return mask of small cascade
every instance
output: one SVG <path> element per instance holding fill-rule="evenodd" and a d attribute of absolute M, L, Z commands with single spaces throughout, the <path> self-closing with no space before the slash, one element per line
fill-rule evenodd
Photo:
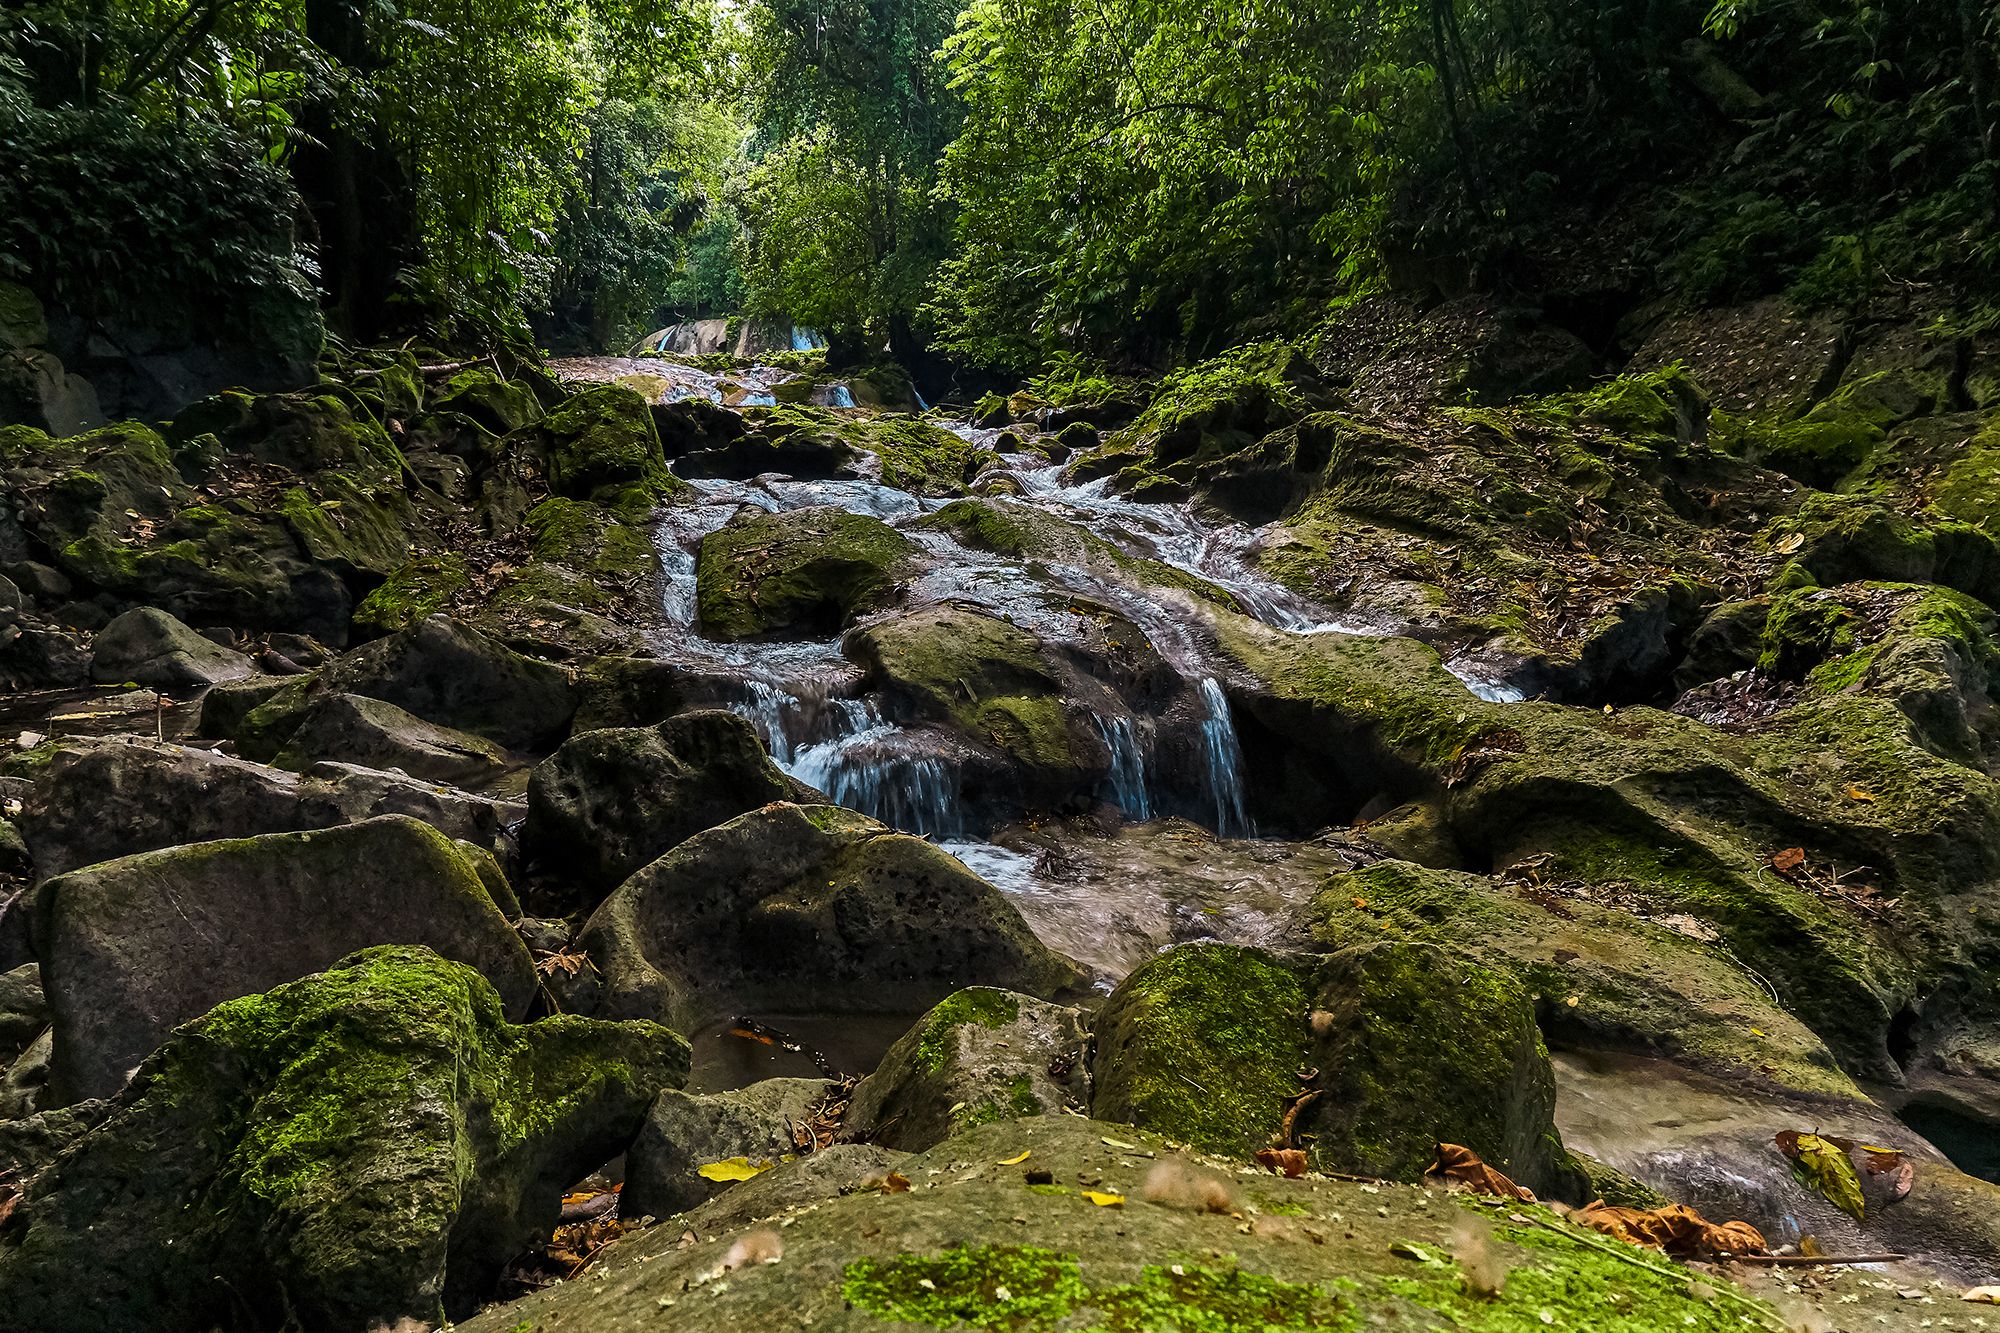
<path fill-rule="evenodd" d="M 855 408 L 857 404 L 848 385 L 844 384 L 835 384 L 824 388 L 821 392 L 821 400 L 820 405 L 831 408 Z"/>
<path fill-rule="evenodd" d="M 1097 716 L 1095 721 L 1099 734 L 1110 754 L 1111 762 L 1106 781 L 1111 802 L 1119 807 L 1130 820 L 1143 822 L 1154 817 L 1147 781 L 1145 757 L 1133 719 L 1123 717 L 1109 718 Z"/>
<path fill-rule="evenodd" d="M 1216 834 L 1222 837 L 1254 837 L 1254 829 L 1247 815 L 1242 784 L 1243 759 L 1229 704 L 1220 684 L 1214 677 L 1204 677 L 1197 688 L 1206 710 L 1200 726 L 1203 739 L 1207 786 L 1214 805 Z"/>
<path fill-rule="evenodd" d="M 827 346 L 826 339 L 815 330 L 794 325 L 790 331 L 790 351 L 801 352 L 823 349 Z"/>
<path fill-rule="evenodd" d="M 830 801 L 870 816 L 900 831 L 935 837 L 955 836 L 964 829 L 957 811 L 957 781 L 952 766 L 938 755 L 912 752 L 905 743 L 908 733 L 884 717 L 874 700 L 830 695 L 824 683 L 782 683 L 752 678 L 741 681 L 743 697 L 729 706 L 753 724 L 779 769 L 824 793 Z"/>

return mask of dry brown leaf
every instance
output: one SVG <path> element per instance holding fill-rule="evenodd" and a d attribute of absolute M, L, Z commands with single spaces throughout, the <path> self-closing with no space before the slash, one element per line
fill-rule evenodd
<path fill-rule="evenodd" d="M 1462 1145 L 1440 1142 L 1437 1147 L 1436 1158 L 1426 1174 L 1448 1182 L 1463 1185 L 1477 1193 L 1532 1202 L 1536 1197 L 1531 1190 L 1518 1185 L 1502 1173 L 1489 1166 L 1472 1150 Z"/>
<path fill-rule="evenodd" d="M 1255 1159 L 1259 1165 L 1276 1174 L 1281 1174 L 1288 1178 L 1297 1178 L 1303 1175 L 1307 1168 L 1307 1154 L 1301 1149 L 1276 1149 L 1266 1148 L 1256 1152 Z"/>
<path fill-rule="evenodd" d="M 1599 1201 L 1571 1214 L 1572 1221 L 1618 1239 L 1658 1248 L 1675 1257 L 1758 1255 L 1768 1253 L 1768 1245 L 1761 1233 L 1744 1221 L 1714 1224 L 1684 1205 L 1675 1204 L 1656 1209 L 1615 1208 Z"/>
<path fill-rule="evenodd" d="M 1782 875 L 1789 875 L 1799 870 L 1804 864 L 1806 858 L 1802 848 L 1792 847 L 1777 852 L 1768 859 L 1772 869 Z"/>

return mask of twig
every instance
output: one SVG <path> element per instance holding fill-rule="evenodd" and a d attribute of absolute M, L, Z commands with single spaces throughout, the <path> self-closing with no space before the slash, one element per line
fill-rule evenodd
<path fill-rule="evenodd" d="M 1524 1214 L 1517 1214 L 1532 1224 L 1560 1237 L 1600 1252 L 1665 1279 L 1675 1281 L 1687 1281 L 1692 1275 L 1681 1269 L 1662 1267 L 1632 1253 L 1629 1247 L 1610 1241 L 1601 1241 L 1593 1236 Z M 1753 1297 L 1730 1284 L 1724 1283 L 1716 1287 L 1718 1294 L 1726 1294 L 1743 1305 L 1759 1324 L 1775 1333 L 1790 1333 L 1786 1325 L 1769 1323 L 1767 1309 Z"/>
<path fill-rule="evenodd" d="M 1749 1265 L 1771 1267 L 1801 1267 L 1823 1265 L 1848 1265 L 1895 1262 L 1906 1260 L 1908 1255 L 1892 1253 L 1835 1256 L 1781 1255 L 1752 1255 L 1732 1256 L 1730 1261 Z"/>

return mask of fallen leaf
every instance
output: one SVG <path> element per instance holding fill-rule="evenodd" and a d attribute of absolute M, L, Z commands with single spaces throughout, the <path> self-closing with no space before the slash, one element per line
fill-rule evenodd
<path fill-rule="evenodd" d="M 1961 1297 L 1961 1301 L 2000 1305 L 2000 1285 L 1983 1285 L 1967 1290 Z"/>
<path fill-rule="evenodd" d="M 882 1192 L 890 1194 L 898 1194 L 908 1192 L 912 1186 L 910 1180 L 899 1172 L 891 1170 L 883 1177 L 881 1183 Z"/>
<path fill-rule="evenodd" d="M 1746 1222 L 1711 1223 L 1692 1208 L 1677 1204 L 1655 1209 L 1613 1207 L 1598 1201 L 1571 1214 L 1571 1221 L 1615 1238 L 1660 1249 L 1676 1257 L 1767 1254 L 1768 1244 L 1760 1232 Z"/>
<path fill-rule="evenodd" d="M 1301 1149 L 1276 1149 L 1266 1148 L 1256 1152 L 1254 1156 L 1257 1163 L 1276 1174 L 1281 1174 L 1288 1178 L 1297 1178 L 1303 1175 L 1307 1168 L 1307 1154 Z"/>
<path fill-rule="evenodd" d="M 1851 800 L 1859 802 L 1874 802 L 1876 799 L 1874 795 L 1863 788 L 1855 785 L 1849 785 L 1846 789 L 1846 795 Z"/>
<path fill-rule="evenodd" d="M 1140 1151 L 1137 1145 L 1106 1137 L 1101 1140 L 1105 1145 L 1118 1149 L 1131 1152 Z"/>
<path fill-rule="evenodd" d="M 1774 549 L 1781 554 L 1789 554 L 1797 552 L 1804 546 L 1806 539 L 1804 532 L 1794 532 L 1778 543 Z"/>
<path fill-rule="evenodd" d="M 1783 1131 L 1774 1137 L 1777 1147 L 1793 1162 L 1795 1172 L 1804 1183 L 1814 1188 L 1837 1207 L 1859 1221 L 1864 1219 L 1866 1208 L 1859 1177 L 1845 1145 L 1816 1134 Z"/>
<path fill-rule="evenodd" d="M 1019 1165 L 1031 1156 L 1031 1150 L 1024 1150 L 1016 1156 L 999 1161 L 997 1165 L 1008 1166 Z"/>
<path fill-rule="evenodd" d="M 1082 1196 L 1094 1205 L 1101 1207 L 1122 1207 L 1126 1198 L 1121 1194 L 1091 1190 L 1082 1190 Z"/>
<path fill-rule="evenodd" d="M 1805 862 L 1805 854 L 1802 848 L 1792 847 L 1777 852 L 1769 858 L 1770 867 L 1782 875 L 1787 875 L 1799 869 Z"/>
<path fill-rule="evenodd" d="M 1440 1142 L 1437 1146 L 1436 1158 L 1426 1173 L 1452 1183 L 1463 1185 L 1477 1193 L 1532 1202 L 1535 1198 L 1534 1192 L 1516 1184 L 1502 1173 L 1487 1165 L 1470 1149 L 1461 1145 Z"/>
<path fill-rule="evenodd" d="M 774 1164 L 769 1161 L 753 1164 L 745 1157 L 739 1156 L 697 1166 L 696 1174 L 704 1179 L 720 1182 L 737 1182 L 751 1179 L 769 1169 Z"/>
<path fill-rule="evenodd" d="M 1434 1261 L 1433 1256 L 1428 1251 L 1413 1243 L 1405 1241 L 1399 1241 L 1391 1244 L 1388 1249 L 1391 1255 L 1421 1263 L 1429 1263 Z"/>

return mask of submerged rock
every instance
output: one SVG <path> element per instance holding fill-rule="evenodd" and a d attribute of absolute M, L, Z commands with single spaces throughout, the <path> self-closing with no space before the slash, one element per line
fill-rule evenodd
<path fill-rule="evenodd" d="M 1040 944 L 1000 892 L 930 844 L 839 807 L 774 804 L 694 836 L 628 879 L 592 916 L 577 940 L 606 978 L 606 1014 L 654 1017 L 691 1029 L 721 1011 L 915 1013 L 966 985 L 991 985 L 1048 995 L 1078 981 L 1074 966 Z"/>
<path fill-rule="evenodd" d="M 973 1125 L 1024 1116 L 1051 1115 L 1089 1105 L 1089 1074 L 1082 1016 L 1077 1010 L 996 989 L 973 988 L 946 998 L 891 1047 L 875 1071 L 856 1086 L 843 1125 L 846 1133 L 895 1148 L 920 1152 Z"/>
<path fill-rule="evenodd" d="M 596 900 L 636 871 L 696 833 L 771 802 L 793 798 L 795 785 L 773 765 L 751 725 L 733 713 L 716 710 L 679 715 L 650 728 L 618 728 L 579 733 L 535 769 L 529 785 L 529 816 L 523 831 L 524 850 L 561 878 L 582 882 Z"/>
<path fill-rule="evenodd" d="M 400 815 L 335 828 L 179 846 L 110 861 L 53 878 L 40 889 L 44 977 L 55 1033 L 54 1091 L 65 1101 L 112 1095 L 171 1029 L 227 999 L 255 993 L 328 966 L 358 948 L 380 944 L 421 944 L 479 969 L 498 990 L 510 1015 L 523 1015 L 536 990 L 530 955 L 495 904 L 475 862 L 437 830 Z"/>
<path fill-rule="evenodd" d="M 116 617 L 93 637 L 92 679 L 100 683 L 128 682 L 165 688 L 202 687 L 254 675 L 257 667 L 244 655 L 214 643 L 166 613 L 151 607 L 140 607 Z"/>
<path fill-rule="evenodd" d="M 129 1088 L 32 1180 L 0 1248 L 0 1304 L 21 1327 L 59 1333 L 145 1327 L 168 1333 L 289 1325 L 315 1333 L 341 1333 L 467 1315 L 489 1292 L 501 1266 L 555 1224 L 562 1188 L 626 1145 L 653 1096 L 685 1079 L 689 1051 L 679 1036 L 656 1026 L 555 1018 L 521 1028 L 506 1023 L 500 999 L 478 973 L 419 948 L 361 951 L 321 974 L 221 1005 L 176 1033 L 143 1067 Z"/>

